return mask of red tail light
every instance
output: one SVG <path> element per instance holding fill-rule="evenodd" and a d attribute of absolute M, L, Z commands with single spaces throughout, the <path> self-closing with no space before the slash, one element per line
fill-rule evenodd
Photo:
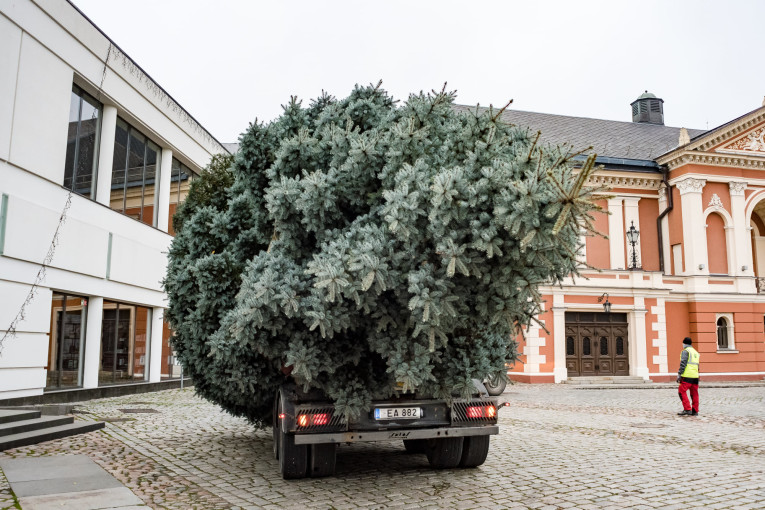
<path fill-rule="evenodd" d="M 484 408 L 481 406 L 468 406 L 466 412 L 467 418 L 480 418 L 484 417 Z"/>
<path fill-rule="evenodd" d="M 323 426 L 328 424 L 329 422 L 329 414 L 325 413 L 321 413 L 323 414 L 318 414 L 312 415 L 312 424 L 318 426 Z"/>
<path fill-rule="evenodd" d="M 486 406 L 468 406 L 466 409 L 466 417 L 470 419 L 487 418 L 492 419 L 496 417 L 496 407 L 492 405 Z"/>
<path fill-rule="evenodd" d="M 302 414 L 297 417 L 297 425 L 300 427 L 308 427 L 309 425 L 314 426 L 324 426 L 329 424 L 330 418 L 330 413 L 321 413 L 319 414 Z"/>

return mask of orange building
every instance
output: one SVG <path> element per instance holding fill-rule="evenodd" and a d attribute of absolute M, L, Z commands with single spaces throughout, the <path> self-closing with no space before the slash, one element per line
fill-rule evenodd
<path fill-rule="evenodd" d="M 613 190 L 599 202 L 609 214 L 596 213 L 595 224 L 606 237 L 582 236 L 582 277 L 568 279 L 563 285 L 542 288 L 546 303 L 538 325 L 532 324 L 520 340 L 521 361 L 510 371 L 512 380 L 542 384 L 589 376 L 634 377 L 658 382 L 675 381 L 684 336 L 690 336 L 701 355 L 702 380 L 762 380 L 765 376 L 765 252 L 765 106 L 709 131 L 668 127 L 663 124 L 663 101 L 647 92 L 632 103 L 632 123 L 514 111 L 503 113 L 509 122 L 541 131 L 543 140 L 552 143 L 572 143 L 575 149 L 591 146 L 604 168 L 594 177 L 594 184 L 606 184 Z M 611 312 L 606 314 L 603 304 L 607 301 Z"/>

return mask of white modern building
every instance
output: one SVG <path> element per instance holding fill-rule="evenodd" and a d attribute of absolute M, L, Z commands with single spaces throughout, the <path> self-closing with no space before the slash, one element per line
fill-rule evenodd
<path fill-rule="evenodd" d="M 162 321 L 166 298 L 161 286 L 171 234 L 170 218 L 194 174 L 225 148 L 148 75 L 69 2 L 62 0 L 0 0 L 0 401 L 56 393 L 160 383 L 180 376 L 168 340 L 171 333 Z"/>

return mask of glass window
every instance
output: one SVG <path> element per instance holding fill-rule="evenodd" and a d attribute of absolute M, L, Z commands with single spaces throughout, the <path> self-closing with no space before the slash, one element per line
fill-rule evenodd
<path fill-rule="evenodd" d="M 725 317 L 719 317 L 717 321 L 717 339 L 718 349 L 725 349 L 729 348 L 728 327 L 728 323 Z"/>
<path fill-rule="evenodd" d="M 77 387 L 82 386 L 82 373 L 87 312 L 87 299 L 80 296 L 75 296 L 54 292 L 52 296 L 51 319 L 49 338 L 49 347 L 47 363 L 47 372 L 46 389 Z"/>
<path fill-rule="evenodd" d="M 151 309 L 144 307 L 121 303 L 104 301 L 101 346 L 101 357 L 99 375 L 99 385 L 135 382 L 142 382 L 148 380 L 148 362 L 149 354 L 148 350 L 151 332 Z"/>
<path fill-rule="evenodd" d="M 168 232 L 174 236 L 175 232 L 172 223 L 172 219 L 178 207 L 185 199 L 188 194 L 191 182 L 195 175 L 188 167 L 173 157 L 172 162 L 171 185 L 169 204 L 169 217 L 170 219 Z"/>
<path fill-rule="evenodd" d="M 158 163 L 161 150 L 158 146 L 123 120 L 118 118 L 116 127 L 110 204 L 111 208 L 149 225 L 156 226 L 156 202 L 159 196 L 155 191 L 159 176 Z"/>
<path fill-rule="evenodd" d="M 101 105 L 77 86 L 73 86 L 70 101 L 70 107 L 64 180 L 64 187 L 91 199 L 95 199 L 95 184 L 101 115 Z"/>
<path fill-rule="evenodd" d="M 171 340 L 174 335 L 174 331 L 172 330 L 167 322 L 163 321 L 163 339 L 162 350 L 161 373 L 161 379 L 168 379 L 179 378 L 181 375 L 181 365 L 177 358 L 176 354 L 171 345 Z"/>

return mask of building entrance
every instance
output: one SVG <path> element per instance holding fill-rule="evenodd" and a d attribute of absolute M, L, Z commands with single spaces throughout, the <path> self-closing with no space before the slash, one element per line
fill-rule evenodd
<path fill-rule="evenodd" d="M 628 341 L 627 314 L 611 313 L 577 312 L 566 312 L 566 365 L 569 377 L 586 376 L 629 376 Z"/>

